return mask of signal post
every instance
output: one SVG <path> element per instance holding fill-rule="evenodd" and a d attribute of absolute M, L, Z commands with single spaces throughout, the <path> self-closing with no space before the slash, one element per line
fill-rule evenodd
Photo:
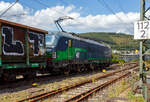
<path fill-rule="evenodd" d="M 139 60 L 139 64 L 140 70 L 139 68 L 140 84 L 141 92 L 146 102 L 150 101 L 149 99 L 148 101 L 148 97 L 147 95 L 148 91 L 147 89 L 148 85 L 146 79 L 146 73 L 144 69 L 146 69 L 145 66 L 145 53 L 147 49 L 147 47 L 146 43 L 149 38 L 150 40 L 150 22 L 149 18 L 147 18 L 145 14 L 146 14 L 146 13 L 150 8 L 149 6 L 149 8 L 145 10 L 145 0 L 140 0 L 141 7 L 140 10 L 140 21 L 135 22 L 134 25 L 134 38 L 135 40 L 139 40 L 140 44 L 140 51 Z"/>

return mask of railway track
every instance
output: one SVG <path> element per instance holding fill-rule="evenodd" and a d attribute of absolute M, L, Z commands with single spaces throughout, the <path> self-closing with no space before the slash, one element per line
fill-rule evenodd
<path fill-rule="evenodd" d="M 109 85 L 114 83 L 119 80 L 128 76 L 132 73 L 128 71 L 129 72 L 124 72 L 126 73 L 122 75 L 122 74 L 115 78 L 112 78 L 112 79 L 100 84 L 100 85 L 97 86 L 86 91 L 76 95 L 75 96 L 68 99 L 62 102 L 73 102 L 71 101 L 75 102 L 79 102 L 85 100 L 91 95 L 102 89 L 107 87 Z"/>
<path fill-rule="evenodd" d="M 0 80 L 1 81 L 0 86 L 0 90 L 11 88 L 15 88 L 19 86 L 21 85 L 19 84 L 26 86 L 30 85 L 29 86 L 34 82 L 39 82 L 37 83 L 41 82 L 42 83 L 48 80 L 52 80 L 56 78 L 59 79 L 61 79 L 67 77 L 71 77 L 79 75 L 91 74 L 94 72 L 90 71 L 89 72 L 83 73 L 84 72 L 80 73 L 73 73 L 68 76 L 62 75 L 58 74 L 60 75 L 56 74 L 57 75 L 51 75 L 47 74 L 49 75 L 44 75 L 35 77 L 35 79 L 33 80 L 25 80 L 24 78 L 20 78 L 15 81 L 11 82 L 11 84 L 8 82 L 2 81 Z M 110 70 L 114 70 L 118 68 L 119 68 L 120 65 L 116 64 L 111 65 L 109 68 L 106 69 Z M 127 63 L 123 64 L 126 66 L 127 65 L 136 64 L 132 62 L 133 63 Z"/>
<path fill-rule="evenodd" d="M 63 102 L 77 101 L 77 102 L 82 100 L 86 98 L 94 92 L 99 90 L 107 86 L 112 83 L 116 82 L 118 80 L 127 76 L 131 74 L 132 73 L 127 70 L 134 69 L 136 66 L 137 68 L 137 63 L 129 63 L 131 64 L 126 64 L 126 67 L 122 69 L 120 69 L 116 71 L 111 72 L 103 75 L 98 75 L 94 77 L 90 78 L 88 78 L 88 79 L 81 82 L 78 82 L 71 85 L 56 89 L 50 91 L 37 95 L 24 99 L 23 99 L 16 102 L 35 102 L 40 100 L 44 100 L 45 98 L 45 100 L 49 97 L 51 97 L 51 100 L 52 101 L 58 101 L 59 99 L 59 102 L 60 102 L 60 100 Z M 124 74 L 120 73 L 122 74 L 118 76 L 119 72 L 124 72 Z M 67 93 L 65 96 L 63 92 Z M 75 91 L 75 90 L 79 90 L 76 92 Z M 74 94 L 71 93 L 75 92 Z M 53 96 L 52 98 L 51 96 Z M 102 80 L 99 80 L 100 79 Z M 66 91 L 68 92 L 65 92 Z"/>

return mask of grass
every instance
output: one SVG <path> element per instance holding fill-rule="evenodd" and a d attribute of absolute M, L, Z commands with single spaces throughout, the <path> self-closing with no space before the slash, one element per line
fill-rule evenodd
<path fill-rule="evenodd" d="M 126 80 L 121 80 L 121 82 L 116 85 L 112 87 L 108 90 L 108 95 L 110 98 L 119 96 L 120 93 L 129 87 L 128 82 L 127 84 Z"/>
<path fill-rule="evenodd" d="M 132 75 L 131 77 L 120 81 L 120 82 L 114 85 L 113 87 L 109 88 L 108 93 L 108 97 L 110 98 L 117 97 L 130 86 L 134 86 L 133 85 L 138 79 L 139 81 L 139 77 L 136 75 Z M 144 102 L 144 101 L 143 97 L 138 96 L 134 96 L 134 95 L 132 91 L 133 90 L 128 90 L 130 91 L 126 94 L 128 95 L 124 95 L 127 97 L 124 97 L 128 99 L 128 102 Z"/>
<path fill-rule="evenodd" d="M 128 102 L 145 102 L 143 97 L 141 96 L 135 96 L 131 90 L 129 91 L 127 96 L 130 101 Z"/>
<path fill-rule="evenodd" d="M 113 48 L 111 49 L 124 50 L 133 50 L 138 49 L 138 41 L 136 41 L 133 39 L 133 35 L 121 34 L 112 33 L 104 32 L 91 32 L 87 33 L 83 33 L 79 35 L 82 36 L 83 36 L 83 37 L 91 39 L 99 42 L 105 44 L 109 45 Z"/>

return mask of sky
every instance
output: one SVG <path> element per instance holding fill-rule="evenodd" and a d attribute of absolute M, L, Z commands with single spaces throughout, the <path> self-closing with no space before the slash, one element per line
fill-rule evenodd
<path fill-rule="evenodd" d="M 77 33 L 96 32 L 111 32 L 122 33 L 133 34 L 133 23 L 138 20 L 139 20 L 140 13 L 140 0 L 19 0 L 19 2 L 14 6 L 6 13 L 1 17 L 1 19 L 5 19 L 11 21 L 27 25 L 50 31 L 58 31 L 58 30 L 54 22 L 56 20 L 60 17 L 67 16 L 74 18 L 73 20 L 64 20 L 61 24 L 65 31 L 73 32 Z M 6 10 L 11 4 L 15 2 L 15 0 L 0 0 L 0 14 Z M 146 3 L 147 7 L 150 6 L 150 0 L 147 0 Z"/>

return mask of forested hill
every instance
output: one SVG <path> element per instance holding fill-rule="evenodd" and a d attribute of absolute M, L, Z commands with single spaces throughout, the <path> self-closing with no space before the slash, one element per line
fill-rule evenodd
<path fill-rule="evenodd" d="M 112 49 L 121 50 L 133 50 L 138 49 L 139 44 L 138 43 L 138 42 L 133 39 L 133 35 L 129 35 L 120 33 L 114 33 L 98 32 L 92 32 L 88 33 L 81 33 L 80 36 L 94 40 L 102 43 L 110 45 L 112 48 Z"/>

